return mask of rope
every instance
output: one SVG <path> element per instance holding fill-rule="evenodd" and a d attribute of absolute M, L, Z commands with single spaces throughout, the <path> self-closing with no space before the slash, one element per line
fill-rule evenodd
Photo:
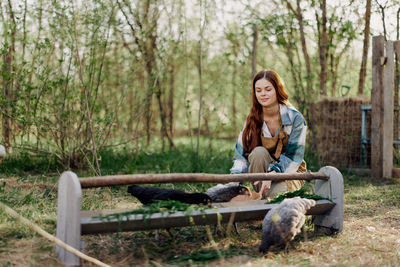
<path fill-rule="evenodd" d="M 73 247 L 65 243 L 56 237 L 50 234 L 41 228 L 36 224 L 23 217 L 20 215 L 15 211 L 6 205 L 4 203 L 0 202 L 0 209 L 4 210 L 6 213 L 18 221 L 25 225 L 29 227 L 45 238 L 55 243 L 59 246 L 68 251 L 81 258 L 98 266 L 105 267 L 112 267 L 96 259 L 86 255 L 81 252 Z"/>

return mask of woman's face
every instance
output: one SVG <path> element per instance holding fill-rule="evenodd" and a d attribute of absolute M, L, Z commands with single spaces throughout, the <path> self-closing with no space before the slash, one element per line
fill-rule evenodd
<path fill-rule="evenodd" d="M 269 107 L 277 104 L 278 103 L 277 99 L 276 90 L 270 81 L 266 80 L 268 79 L 263 78 L 256 81 L 255 86 L 255 91 L 256 97 L 259 103 L 264 107 Z"/>

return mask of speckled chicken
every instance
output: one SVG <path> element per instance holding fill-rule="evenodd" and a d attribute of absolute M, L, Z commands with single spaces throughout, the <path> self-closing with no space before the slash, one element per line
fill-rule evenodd
<path fill-rule="evenodd" d="M 236 182 L 231 182 L 227 184 L 219 184 L 210 188 L 205 192 L 212 200 L 212 202 L 228 202 L 233 198 L 236 196 L 245 194 L 246 195 L 250 195 L 250 191 L 248 187 L 242 185 Z"/>
<path fill-rule="evenodd" d="M 273 245 L 287 245 L 300 231 L 305 222 L 305 214 L 316 202 L 311 199 L 305 199 L 298 197 L 286 199 L 276 207 L 270 210 L 266 215 L 263 221 L 262 230 L 262 241 L 258 251 L 264 253 Z"/>
<path fill-rule="evenodd" d="M 147 187 L 132 185 L 129 186 L 127 191 L 133 196 L 137 198 L 140 202 L 144 204 L 148 204 L 152 203 L 157 200 L 174 200 L 190 204 L 204 204 L 206 205 L 212 202 L 210 197 L 206 194 L 202 193 L 187 193 L 179 190 L 164 188 L 151 187 Z"/>

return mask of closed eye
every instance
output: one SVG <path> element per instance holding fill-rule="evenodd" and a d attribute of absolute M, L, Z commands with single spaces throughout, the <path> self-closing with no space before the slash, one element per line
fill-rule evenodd
<path fill-rule="evenodd" d="M 274 88 L 270 87 L 265 87 L 267 88 L 256 88 L 256 92 L 261 92 L 263 90 L 270 91 Z"/>

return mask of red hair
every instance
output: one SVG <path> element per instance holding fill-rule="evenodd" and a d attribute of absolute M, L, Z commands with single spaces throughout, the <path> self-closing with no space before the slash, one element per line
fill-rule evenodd
<path fill-rule="evenodd" d="M 244 149 L 249 153 L 256 147 L 261 144 L 261 140 L 260 136 L 263 123 L 263 114 L 262 105 L 258 101 L 256 97 L 255 90 L 255 83 L 261 79 L 265 79 L 269 81 L 274 87 L 276 91 L 277 99 L 278 103 L 283 104 L 288 104 L 288 95 L 284 87 L 282 80 L 276 72 L 272 70 L 262 70 L 255 75 L 252 84 L 252 106 L 249 115 L 247 116 L 246 125 L 242 137 L 242 141 Z"/>

